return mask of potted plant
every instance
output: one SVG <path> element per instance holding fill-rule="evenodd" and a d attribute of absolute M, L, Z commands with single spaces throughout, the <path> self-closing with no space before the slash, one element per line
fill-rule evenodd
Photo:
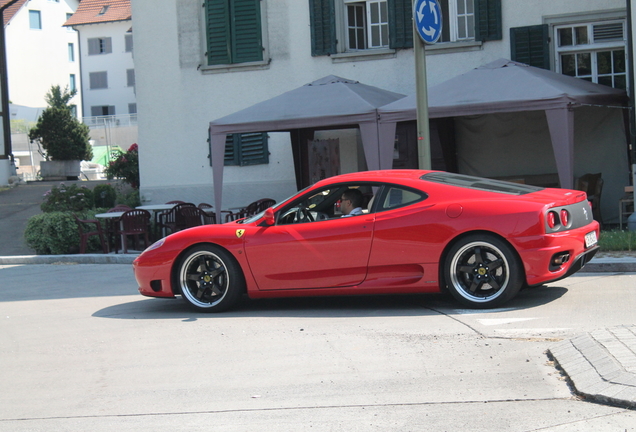
<path fill-rule="evenodd" d="M 76 90 L 69 92 L 68 87 L 62 91 L 59 86 L 52 86 L 51 90 L 45 97 L 48 107 L 42 113 L 35 127 L 29 133 L 29 141 L 37 143 L 41 153 L 45 159 L 40 166 L 42 178 L 46 180 L 67 179 L 71 180 L 77 179 L 80 174 L 80 161 L 85 160 L 90 161 L 93 156 L 89 140 L 89 128 L 74 117 L 68 104 L 69 100 L 75 95 Z"/>

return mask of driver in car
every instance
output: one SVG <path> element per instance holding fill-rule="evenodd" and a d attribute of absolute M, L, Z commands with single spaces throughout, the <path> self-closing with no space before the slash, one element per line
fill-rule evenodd
<path fill-rule="evenodd" d="M 347 189 L 342 195 L 341 199 L 340 208 L 343 214 L 342 218 L 343 217 L 347 217 L 361 215 L 363 214 L 362 209 L 363 199 L 363 195 L 361 191 L 357 189 Z"/>

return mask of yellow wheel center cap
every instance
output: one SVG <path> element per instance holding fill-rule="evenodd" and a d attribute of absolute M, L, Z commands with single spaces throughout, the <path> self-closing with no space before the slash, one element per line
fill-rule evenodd
<path fill-rule="evenodd" d="M 211 281 L 211 277 L 209 275 L 205 275 L 203 279 L 206 283 L 209 283 Z"/>
<path fill-rule="evenodd" d="M 486 269 L 482 267 L 478 269 L 478 273 L 481 277 L 482 276 L 486 275 Z"/>

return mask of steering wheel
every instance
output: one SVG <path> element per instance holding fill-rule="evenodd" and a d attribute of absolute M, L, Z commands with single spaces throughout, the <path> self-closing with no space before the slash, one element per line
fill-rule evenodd
<path fill-rule="evenodd" d="M 311 214 L 307 208 L 302 206 L 299 206 L 296 211 L 296 223 L 308 222 L 313 222 L 314 220 L 313 216 Z"/>

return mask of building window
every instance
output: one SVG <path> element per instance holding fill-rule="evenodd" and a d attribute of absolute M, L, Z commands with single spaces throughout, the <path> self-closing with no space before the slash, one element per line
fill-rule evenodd
<path fill-rule="evenodd" d="M 73 15 L 73 13 L 66 13 L 66 21 L 68 21 Z M 66 27 L 68 32 L 71 32 L 75 31 L 73 27 L 72 26 L 68 26 Z"/>
<path fill-rule="evenodd" d="M 76 79 L 76 75 L 74 74 L 70 74 L 69 81 L 70 90 L 71 92 L 75 92 L 77 90 Z"/>
<path fill-rule="evenodd" d="M 132 34 L 125 34 L 125 52 L 133 52 L 133 38 Z"/>
<path fill-rule="evenodd" d="M 230 165 L 243 166 L 269 163 L 268 141 L 268 137 L 267 133 L 246 133 L 244 134 L 234 134 L 228 135 L 226 140 L 225 155 L 224 161 L 226 166 Z"/>
<path fill-rule="evenodd" d="M 88 38 L 88 55 L 96 55 L 112 53 L 112 39 L 109 37 L 102 38 Z"/>
<path fill-rule="evenodd" d="M 131 114 L 137 114 L 137 107 L 136 103 L 129 103 L 128 106 L 128 113 Z"/>
<path fill-rule="evenodd" d="M 263 35 L 261 17 L 261 0 L 205 0 L 205 20 L 207 40 L 207 65 L 214 65 L 234 64 L 252 62 L 263 61 Z"/>
<path fill-rule="evenodd" d="M 108 84 L 107 71 L 101 72 L 93 72 L 89 73 L 89 77 L 90 87 L 91 90 L 98 89 L 104 89 L 108 88 Z"/>
<path fill-rule="evenodd" d="M 68 56 L 69 62 L 73 62 L 75 61 L 74 44 L 72 43 L 68 43 Z"/>
<path fill-rule="evenodd" d="M 69 108 L 73 117 L 76 118 L 78 117 L 78 113 L 77 106 L 75 104 L 71 104 L 70 106 L 69 104 Z"/>
<path fill-rule="evenodd" d="M 42 29 L 41 16 L 41 12 L 37 10 L 29 10 L 29 23 L 30 29 Z"/>
<path fill-rule="evenodd" d="M 389 35 L 388 12 L 387 1 L 346 1 L 346 20 L 347 48 L 350 50 L 359 50 L 377 48 L 388 48 L 389 44 Z"/>
<path fill-rule="evenodd" d="M 91 109 L 91 114 L 93 117 L 102 116 L 109 116 L 115 115 L 115 107 L 113 106 L 92 106 Z"/>
<path fill-rule="evenodd" d="M 439 0 L 440 7 L 442 11 L 443 22 L 442 25 L 442 33 L 439 42 L 451 42 L 475 40 L 475 19 L 474 0 Z"/>
<path fill-rule="evenodd" d="M 127 86 L 130 87 L 134 87 L 135 85 L 135 76 L 134 69 L 128 69 L 126 70 L 127 76 Z"/>
<path fill-rule="evenodd" d="M 554 27 L 554 34 L 557 71 L 563 74 L 616 88 L 627 89 L 627 68 L 625 43 L 626 37 L 625 20 L 612 21 L 578 24 Z"/>

